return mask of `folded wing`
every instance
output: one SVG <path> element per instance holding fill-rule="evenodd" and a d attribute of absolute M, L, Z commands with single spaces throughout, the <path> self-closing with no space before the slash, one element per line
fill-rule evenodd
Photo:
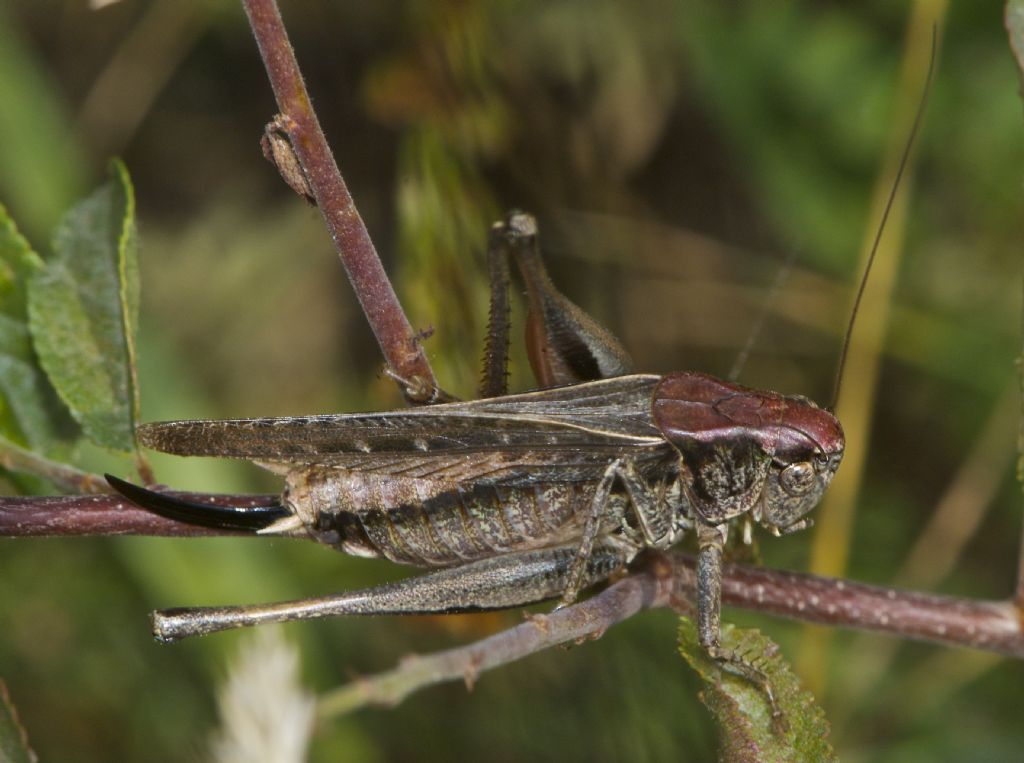
<path fill-rule="evenodd" d="M 280 472 L 307 465 L 320 465 L 406 476 L 485 480 L 500 485 L 547 478 L 588 479 L 625 451 L 635 450 L 638 462 L 654 462 L 665 456 L 667 445 L 651 418 L 651 396 L 660 376 L 634 375 L 530 393 L 392 412 L 210 421 L 181 421 L 145 425 L 139 428 L 140 442 L 155 449 L 176 454 L 242 458 L 260 462 Z"/>

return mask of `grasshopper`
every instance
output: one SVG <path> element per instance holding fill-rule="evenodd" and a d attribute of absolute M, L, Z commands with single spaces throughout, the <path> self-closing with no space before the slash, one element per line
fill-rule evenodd
<path fill-rule="evenodd" d="M 720 665 L 762 687 L 776 718 L 781 718 L 768 678 L 750 659 L 720 644 L 722 556 L 731 526 L 742 520 L 745 538 L 752 523 L 778 536 L 805 529 L 842 460 L 846 440 L 837 417 L 806 398 L 752 389 L 702 373 L 634 374 L 628 354 L 612 335 L 557 290 L 541 263 L 536 222 L 528 214 L 514 213 L 492 227 L 488 244 L 492 301 L 480 399 L 393 412 L 213 421 L 181 421 L 143 425 L 138 431 L 140 443 L 168 453 L 242 458 L 254 461 L 285 477 L 285 487 L 278 504 L 253 508 L 212 506 L 144 488 L 107 475 L 110 486 L 140 506 L 179 521 L 262 534 L 307 537 L 357 556 L 380 556 L 433 571 L 397 583 L 331 596 L 265 605 L 162 610 L 153 614 L 154 636 L 163 641 L 261 623 L 341 615 L 445 613 L 516 607 L 556 598 L 569 605 L 581 591 L 623 570 L 643 549 L 668 549 L 692 531 L 698 547 L 696 598 L 699 642 Z M 533 372 L 545 390 L 507 395 L 509 259 L 515 260 L 528 288 L 527 349 Z M 923 114 L 935 65 L 937 32 L 933 27 L 930 59 L 922 96 L 864 269 L 839 358 L 832 403 L 837 401 L 854 319 Z M 431 400 L 451 399 L 437 389 Z"/>
<path fill-rule="evenodd" d="M 357 556 L 377 556 L 435 571 L 406 581 L 350 594 L 263 606 L 168 610 L 154 614 L 154 635 L 162 641 L 257 623 L 336 615 L 458 612 L 515 607 L 555 598 L 570 604 L 579 592 L 625 568 L 642 549 L 667 549 L 693 531 L 698 545 L 697 617 L 700 642 L 714 659 L 772 692 L 764 675 L 752 662 L 720 645 L 720 599 L 723 549 L 732 523 L 743 518 L 779 535 L 809 527 L 808 513 L 818 504 L 844 456 L 844 432 L 835 416 L 805 398 L 751 389 L 701 373 L 634 374 L 619 342 L 553 287 L 540 259 L 536 223 L 528 214 L 514 213 L 492 228 L 489 245 L 492 302 L 482 399 L 393 412 L 213 421 L 177 421 L 140 426 L 140 442 L 165 453 L 250 459 L 285 477 L 280 503 L 254 509 L 213 507 L 142 488 L 109 476 L 110 485 L 137 504 L 178 520 L 263 534 L 307 537 Z M 508 259 L 520 265 L 529 294 L 528 345 L 532 367 L 543 384 L 562 385 L 521 394 L 504 395 L 508 340 Z"/>

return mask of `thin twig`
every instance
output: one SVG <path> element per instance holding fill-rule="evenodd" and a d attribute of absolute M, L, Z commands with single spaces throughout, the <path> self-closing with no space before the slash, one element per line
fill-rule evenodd
<path fill-rule="evenodd" d="M 403 312 L 362 219 L 347 188 L 322 131 L 305 86 L 275 0 L 242 0 L 281 113 L 279 124 L 286 131 L 317 202 L 354 290 L 388 364 L 397 376 L 407 381 L 402 390 L 412 402 L 432 402 L 416 397 L 416 390 L 436 390 L 438 385 L 415 332 Z"/>
<path fill-rule="evenodd" d="M 54 484 L 57 488 L 68 492 L 92 494 L 106 492 L 110 489 L 101 475 L 86 472 L 65 464 L 53 461 L 20 446 L 0 436 L 0 466 L 9 471 L 26 473 L 45 478 Z"/>
<path fill-rule="evenodd" d="M 548 648 L 565 643 L 600 637 L 608 628 L 644 610 L 669 604 L 672 585 L 664 577 L 669 568 L 653 566 L 618 581 L 589 599 L 544 615 L 531 616 L 524 623 L 469 645 L 423 656 L 411 655 L 392 670 L 358 680 L 324 695 L 318 702 L 318 714 L 321 719 L 328 719 L 368 705 L 391 707 L 398 704 L 414 691 L 444 682 L 462 679 L 470 689 L 480 674 L 490 669 L 513 662 Z"/>
<path fill-rule="evenodd" d="M 906 638 L 972 648 L 1019 658 L 1024 657 L 1024 637 L 1017 609 L 1009 602 L 968 600 L 741 565 L 726 565 L 723 574 L 723 601 L 730 605 L 815 623 L 888 633 Z M 527 622 L 474 643 L 429 655 L 408 657 L 391 670 L 357 680 L 321 697 L 318 713 L 323 720 L 369 705 L 392 707 L 417 690 L 448 681 L 463 680 L 471 687 L 482 672 L 507 664 L 556 645 L 602 635 L 610 627 L 646 609 L 669 606 L 689 612 L 696 587 L 695 559 L 688 554 L 653 555 L 654 563 L 637 570 L 591 598 L 548 615 L 531 617 Z"/>
<path fill-rule="evenodd" d="M 723 579 L 722 600 L 727 604 L 812 623 L 888 633 L 912 640 L 925 641 L 989 651 L 1024 659 L 1024 641 L 1019 612 L 1011 601 L 973 600 L 872 585 L 851 581 L 737 565 L 727 565 Z M 683 555 L 674 556 L 676 581 L 693 574 L 693 560 Z M 693 587 L 692 579 L 683 588 Z"/>
<path fill-rule="evenodd" d="M 722 597 L 726 604 L 815 623 L 884 632 L 907 638 L 969 647 L 1024 658 L 1024 636 L 1017 608 L 1010 602 L 982 601 L 914 592 L 804 574 L 738 565 L 724 566 Z M 235 534 L 228 531 L 198 527 L 161 518 L 113 495 L 0 498 L 0 536 L 132 535 L 187 536 Z M 624 613 L 619 620 L 645 608 L 671 603 L 683 607 L 696 588 L 693 556 L 675 552 L 652 558 L 671 562 L 670 571 L 650 565 L 624 579 L 641 581 L 625 603 L 607 592 L 587 601 L 585 609 L 569 608 L 546 617 L 552 632 L 547 641 L 534 637 L 537 647 L 516 647 L 524 656 L 548 645 L 597 633 L 607 627 L 612 612 Z M 271 504 L 276 496 L 176 493 L 187 499 L 220 505 L 251 506 Z M 624 581 L 610 587 L 608 591 L 623 591 Z M 658 590 L 646 587 L 658 583 Z M 646 582 L 643 575 L 654 576 Z"/>

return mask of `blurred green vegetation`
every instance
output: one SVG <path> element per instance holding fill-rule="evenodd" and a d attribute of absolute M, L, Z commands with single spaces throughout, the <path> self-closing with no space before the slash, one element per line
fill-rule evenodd
<path fill-rule="evenodd" d="M 444 386 L 464 397 L 473 393 L 486 316 L 483 244 L 489 222 L 511 206 L 538 214 L 550 270 L 569 295 L 616 331 L 644 371 L 692 369 L 725 375 L 755 322 L 782 261 L 795 251 L 796 268 L 777 293 L 740 381 L 825 400 L 856 274 L 859 242 L 873 231 L 869 200 L 901 101 L 896 91 L 909 3 L 861 3 L 568 0 L 541 2 L 412 1 L 283 3 L 286 22 L 334 152 L 416 327 L 436 330 L 426 345 Z M 126 0 L 97 12 L 71 0 L 0 1 L 0 200 L 44 257 L 54 225 L 68 206 L 101 181 L 108 155 L 123 156 L 136 187 L 142 280 L 140 370 L 144 420 L 381 409 L 400 405 L 315 211 L 293 196 L 259 154 L 258 138 L 274 104 L 241 8 L 230 0 Z M 939 62 L 912 176 L 904 243 L 851 549 L 850 577 L 892 583 L 957 476 L 962 477 L 950 518 L 908 578 L 949 593 L 998 599 L 1012 590 L 1020 535 L 1020 496 L 1011 474 L 1016 409 L 1002 402 L 1016 385 L 1014 362 L 1019 353 L 1024 108 L 997 1 L 953 2 L 940 20 Z M 216 720 L 214 694 L 242 632 L 166 648 L 151 641 L 145 613 L 154 607 L 273 600 L 366 585 L 396 575 L 395 567 L 285 541 L 122 539 L 0 540 L 0 672 L 43 760 L 173 760 L 202 757 Z M 571 651 L 552 652 L 482 677 L 471 694 L 461 684 L 435 688 L 392 710 L 367 710 L 325 725 L 314 740 L 312 760 L 709 759 L 715 734 L 693 678 L 676 653 L 673 616 L 647 614 Z M 1024 736 L 1018 712 L 1024 665 L 983 655 L 836 632 L 822 673 L 808 675 L 833 724 L 831 740 L 843 761 L 1020 760 Z M 284 632 L 300 646 L 306 684 L 319 691 L 391 665 L 403 655 L 465 642 L 519 618 L 511 613 L 486 617 L 333 621 L 290 625 Z M 158 479 L 186 489 L 268 491 L 275 480 L 246 465 L 154 456 Z M 767 565 L 806 570 L 811 532 L 760 544 Z M 727 619 L 759 625 L 799 664 L 801 626 L 726 611 Z M 83 447 L 80 464 L 127 471 L 128 464 Z M 531 385 L 520 353 L 512 375 L 513 389 Z"/>

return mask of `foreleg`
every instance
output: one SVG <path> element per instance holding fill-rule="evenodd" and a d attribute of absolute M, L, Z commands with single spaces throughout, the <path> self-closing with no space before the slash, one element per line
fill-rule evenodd
<path fill-rule="evenodd" d="M 721 597 L 722 557 L 728 525 L 710 525 L 697 521 L 698 548 L 697 577 L 697 612 L 699 641 L 711 658 L 722 664 L 723 668 L 746 679 L 762 689 L 771 705 L 774 716 L 781 717 L 771 685 L 765 673 L 748 660 L 745 656 L 733 650 L 723 649 L 720 643 L 721 623 Z"/>

